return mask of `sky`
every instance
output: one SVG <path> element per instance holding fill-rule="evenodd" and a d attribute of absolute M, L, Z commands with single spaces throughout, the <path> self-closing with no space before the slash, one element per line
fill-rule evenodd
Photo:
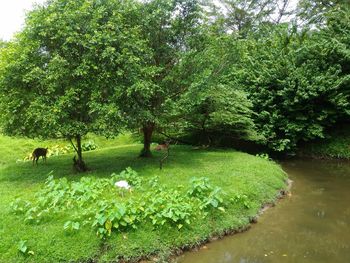
<path fill-rule="evenodd" d="M 25 12 L 32 9 L 34 3 L 42 3 L 46 0 L 0 0 L 0 39 L 6 40 L 10 40 L 15 33 L 21 30 L 24 23 L 25 16 Z"/>
<path fill-rule="evenodd" d="M 26 11 L 31 10 L 35 3 L 40 4 L 46 1 L 44 0 L 0 0 L 0 39 L 6 40 L 10 40 L 13 36 L 15 32 L 17 32 L 21 30 L 24 24 L 25 15 Z M 290 0 L 291 7 L 296 4 L 297 0 Z"/>

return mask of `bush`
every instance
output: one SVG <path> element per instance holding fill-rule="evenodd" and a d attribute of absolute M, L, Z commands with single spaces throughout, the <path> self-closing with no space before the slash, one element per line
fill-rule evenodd
<path fill-rule="evenodd" d="M 94 150 L 98 148 L 94 141 L 93 140 L 89 140 L 89 141 L 83 143 L 82 146 L 81 145 L 83 151 L 89 151 Z"/>

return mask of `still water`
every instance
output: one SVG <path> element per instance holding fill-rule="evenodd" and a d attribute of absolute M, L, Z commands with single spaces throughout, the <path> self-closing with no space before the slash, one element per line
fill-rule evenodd
<path fill-rule="evenodd" d="M 274 207 L 269 209 L 259 218 L 259 222 L 246 232 L 234 235 L 208 244 L 198 251 L 186 253 L 177 259 L 176 263 L 304 263 L 350 263 L 350 162 L 345 162 L 310 160 L 306 161 L 297 160 L 282 163 L 283 168 L 288 174 L 293 183 L 291 195 L 282 200 Z"/>

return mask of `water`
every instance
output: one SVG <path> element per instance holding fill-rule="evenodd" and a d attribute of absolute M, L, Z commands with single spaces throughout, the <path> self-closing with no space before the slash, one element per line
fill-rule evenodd
<path fill-rule="evenodd" d="M 284 263 L 350 263 L 350 162 L 321 161 L 311 160 L 307 161 L 290 161 L 282 164 L 284 169 L 293 181 L 291 195 L 280 201 L 277 206 L 269 209 L 259 218 L 259 222 L 246 232 L 238 234 L 207 244 L 198 251 L 186 253 L 178 258 L 176 262 L 181 263 Z"/>

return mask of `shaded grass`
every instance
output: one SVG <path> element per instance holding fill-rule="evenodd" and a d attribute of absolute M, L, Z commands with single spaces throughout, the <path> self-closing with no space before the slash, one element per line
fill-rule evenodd
<path fill-rule="evenodd" d="M 164 153 L 155 152 L 153 158 L 147 159 L 137 158 L 142 145 L 117 146 L 118 139 L 111 144 L 102 139 L 96 143 L 105 147 L 97 150 L 85 153 L 86 162 L 91 170 L 83 175 L 74 173 L 71 164 L 71 154 L 49 158 L 46 164 L 41 164 L 33 167 L 30 162 L 15 163 L 21 143 L 27 145 L 29 149 L 38 141 L 0 137 L 7 147 L 2 145 L 7 150 L 4 163 L 0 170 L 0 191 L 1 195 L 0 204 L 0 262 L 20 262 L 25 261 L 36 262 L 79 261 L 93 259 L 100 261 L 109 261 L 121 258 L 136 258 L 153 254 L 167 255 L 171 249 L 193 245 L 229 229 L 237 229 L 248 224 L 251 217 L 255 216 L 263 204 L 274 200 L 278 190 L 284 188 L 286 176 L 277 164 L 246 154 L 230 150 L 194 150 L 190 147 L 184 146 L 173 147 L 169 158 L 163 169 L 159 171 L 159 160 Z M 155 176 L 159 176 L 159 183 L 168 187 L 176 187 L 182 185 L 185 191 L 190 178 L 204 176 L 210 178 L 212 184 L 222 187 L 229 197 L 236 193 L 245 193 L 251 201 L 251 208 L 247 209 L 240 206 L 229 205 L 225 213 L 216 212 L 197 222 L 180 230 L 169 226 L 155 229 L 149 223 L 139 226 L 137 230 L 115 234 L 107 240 L 99 239 L 89 225 L 79 231 L 68 235 L 63 229 L 63 223 L 69 219 L 70 213 L 62 214 L 37 225 L 25 224 L 22 217 L 13 215 L 10 210 L 9 204 L 18 197 L 28 200 L 32 200 L 35 194 L 42 186 L 49 172 L 53 170 L 55 178 L 67 177 L 71 181 L 79 180 L 82 176 L 109 177 L 112 172 L 118 173 L 129 166 L 137 171 L 144 181 Z M 28 246 L 36 255 L 26 258 L 19 254 L 16 245 L 21 240 L 27 240 Z M 124 137 L 123 143 L 132 141 Z"/>
<path fill-rule="evenodd" d="M 34 149 L 40 147 L 44 148 L 49 147 L 49 148 L 58 145 L 62 147 L 66 146 L 70 146 L 70 142 L 64 139 L 52 140 L 29 139 L 27 138 L 16 138 L 5 136 L 0 134 L 0 151 L 1 155 L 0 162 L 0 168 L 6 164 L 16 162 L 23 161 L 24 158 L 32 153 Z M 107 139 L 103 137 L 92 134 L 89 134 L 83 138 L 83 143 L 90 140 L 94 141 L 98 148 L 99 149 L 109 147 L 114 147 L 122 145 L 135 144 L 135 139 L 129 134 L 122 134 L 117 137 L 113 139 Z M 72 152 L 73 155 L 73 149 Z"/>

